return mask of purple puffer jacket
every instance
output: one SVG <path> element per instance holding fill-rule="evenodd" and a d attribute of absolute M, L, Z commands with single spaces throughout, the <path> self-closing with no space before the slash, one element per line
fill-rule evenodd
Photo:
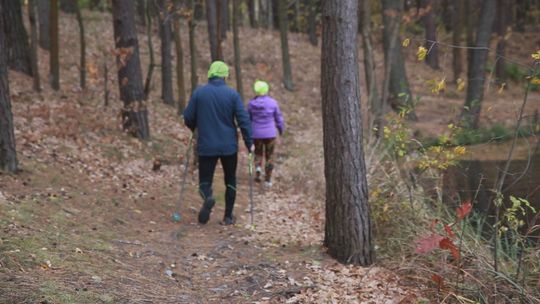
<path fill-rule="evenodd" d="M 252 139 L 260 139 L 273 138 L 277 137 L 277 130 L 281 135 L 284 130 L 284 121 L 277 101 L 267 95 L 258 96 L 251 100 L 248 105 L 248 111 L 251 119 L 252 131 Z"/>

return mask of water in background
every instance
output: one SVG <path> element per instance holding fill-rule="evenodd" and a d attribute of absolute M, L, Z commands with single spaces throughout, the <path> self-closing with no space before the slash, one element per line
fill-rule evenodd
<path fill-rule="evenodd" d="M 486 215 L 489 223 L 493 223 L 495 211 L 493 202 L 495 197 L 495 188 L 504 168 L 510 147 L 510 142 L 501 144 L 486 144 L 470 147 L 466 158 L 462 160 L 455 166 L 447 170 L 443 178 L 443 200 L 452 207 L 456 207 L 462 202 L 471 200 L 475 211 Z M 535 139 L 519 141 L 514 153 L 509 170 L 506 175 L 502 193 L 505 199 L 505 204 L 508 204 L 510 195 L 528 200 L 536 210 L 540 211 L 540 150 Z M 527 217 L 528 225 L 534 225 L 535 214 L 530 211 Z"/>

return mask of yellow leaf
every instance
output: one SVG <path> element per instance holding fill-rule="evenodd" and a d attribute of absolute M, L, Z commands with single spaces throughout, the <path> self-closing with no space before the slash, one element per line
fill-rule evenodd
<path fill-rule="evenodd" d="M 458 77 L 457 84 L 457 90 L 458 92 L 462 92 L 464 90 L 465 86 L 465 81 L 463 79 L 459 78 Z"/>
<path fill-rule="evenodd" d="M 531 84 L 536 85 L 540 85 L 540 79 L 539 77 L 535 77 L 531 80 Z"/>
<path fill-rule="evenodd" d="M 454 148 L 454 153 L 458 155 L 461 155 L 465 154 L 466 150 L 466 148 L 462 146 L 458 146 Z"/>
<path fill-rule="evenodd" d="M 531 54 L 531 57 L 536 60 L 540 60 L 540 50 L 539 50 L 535 53 Z"/>
<path fill-rule="evenodd" d="M 437 94 L 438 94 L 446 89 L 446 85 L 445 78 L 441 79 L 442 80 L 435 79 L 427 81 L 427 83 L 432 93 Z"/>
<path fill-rule="evenodd" d="M 402 45 L 404 47 L 408 47 L 410 43 L 410 39 L 408 38 L 407 38 L 403 40 Z"/>
<path fill-rule="evenodd" d="M 427 55 L 427 49 L 425 47 L 421 46 L 418 48 L 417 55 L 419 61 L 420 61 L 424 60 Z"/>

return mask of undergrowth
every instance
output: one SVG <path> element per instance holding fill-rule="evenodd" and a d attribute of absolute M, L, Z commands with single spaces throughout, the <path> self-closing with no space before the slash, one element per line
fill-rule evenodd
<path fill-rule="evenodd" d="M 384 137 L 374 144 L 366 145 L 377 152 L 368 150 L 366 154 L 376 156 L 366 158 L 370 183 L 370 200 L 378 257 L 384 264 L 411 278 L 411 282 L 416 282 L 431 287 L 428 293 L 436 303 L 540 303 L 540 251 L 538 245 L 531 241 L 530 235 L 540 229 L 538 225 L 527 225 L 524 220 L 525 215 L 538 212 L 525 199 L 513 197 L 503 197 L 499 192 L 493 204 L 499 204 L 501 213 L 493 224 L 478 210 L 478 201 L 457 201 L 458 208 L 454 209 L 443 201 L 443 172 L 450 166 L 454 165 L 466 151 L 466 146 L 456 145 L 461 128 L 449 124 L 448 132 L 438 138 L 436 145 L 424 146 L 412 137 L 403 113 L 389 119 L 384 131 Z M 509 208 L 503 208 L 502 201 L 509 202 Z"/>

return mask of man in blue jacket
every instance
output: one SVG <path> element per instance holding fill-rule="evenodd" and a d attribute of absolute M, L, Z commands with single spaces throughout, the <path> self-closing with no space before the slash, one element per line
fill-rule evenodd
<path fill-rule="evenodd" d="M 197 88 L 193 93 L 183 114 L 185 125 L 193 131 L 198 128 L 198 137 L 197 146 L 199 169 L 199 190 L 203 200 L 203 204 L 198 216 L 198 220 L 202 225 L 208 222 L 215 200 L 212 193 L 213 176 L 218 159 L 220 160 L 223 168 L 226 188 L 225 199 L 226 206 L 223 224 L 228 225 L 234 224 L 233 209 L 236 196 L 236 175 L 238 144 L 237 123 L 241 130 L 244 142 L 249 152 L 251 152 L 252 144 L 250 120 L 242 102 L 240 95 L 226 84 L 225 79 L 229 74 L 229 67 L 223 61 L 216 61 L 211 64 L 208 73 L 208 84 Z"/>

